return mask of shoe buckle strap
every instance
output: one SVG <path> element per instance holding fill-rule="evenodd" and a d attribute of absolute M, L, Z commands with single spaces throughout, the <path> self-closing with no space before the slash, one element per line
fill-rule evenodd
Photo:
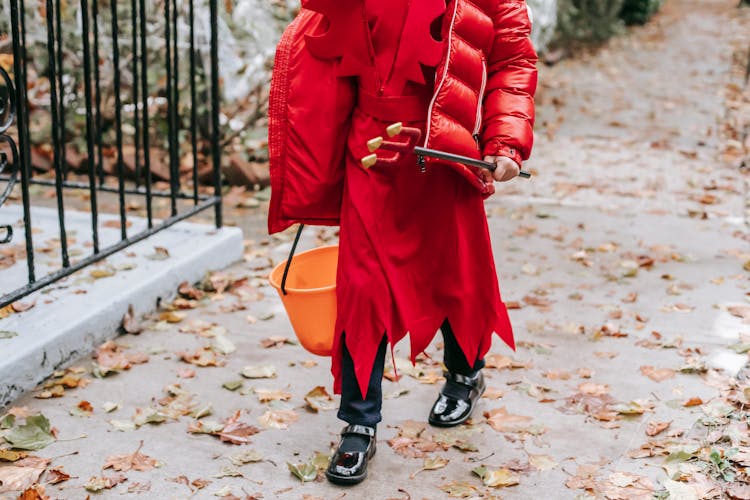
<path fill-rule="evenodd" d="M 474 378 L 464 375 L 445 371 L 443 374 L 447 380 L 451 380 L 460 384 L 465 385 L 471 388 L 476 388 L 479 379 L 475 376 Z"/>
<path fill-rule="evenodd" d="M 371 438 L 375 436 L 375 429 L 371 427 L 366 426 L 362 425 L 352 424 L 345 427 L 342 431 L 341 435 L 351 434 L 355 434 L 367 436 Z"/>

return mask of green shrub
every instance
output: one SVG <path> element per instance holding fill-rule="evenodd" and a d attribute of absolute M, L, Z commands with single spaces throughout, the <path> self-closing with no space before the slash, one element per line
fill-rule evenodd
<path fill-rule="evenodd" d="M 626 0 L 560 0 L 558 10 L 558 32 L 555 46 L 574 47 L 584 45 L 595 45 L 603 42 L 622 31 L 623 27 L 623 22 L 619 15 Z"/>
<path fill-rule="evenodd" d="M 657 12 L 661 5 L 662 0 L 625 0 L 620 15 L 624 22 L 629 25 L 640 24 L 644 24 L 650 19 L 653 14 Z"/>

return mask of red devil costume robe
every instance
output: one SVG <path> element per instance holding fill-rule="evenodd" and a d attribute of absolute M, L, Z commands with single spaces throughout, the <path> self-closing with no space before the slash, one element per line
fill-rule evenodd
<path fill-rule="evenodd" d="M 486 355 L 494 331 L 511 347 L 515 347 L 505 304 L 501 300 L 483 202 L 495 190 L 470 167 L 433 160 L 421 169 L 410 154 L 396 166 L 377 165 L 365 171 L 359 160 L 368 154 L 367 140 L 383 134 L 386 126 L 397 121 L 422 130 L 425 146 L 467 156 L 502 155 L 520 162 L 529 156 L 533 138 L 533 96 L 536 85 L 536 55 L 529 39 L 531 24 L 525 2 L 517 0 L 421 0 L 309 0 L 284 34 L 277 50 L 270 100 L 269 146 L 271 155 L 272 194 L 268 231 L 277 233 L 295 223 L 340 225 L 340 249 L 337 282 L 338 313 L 333 358 L 334 390 L 340 392 L 342 341 L 351 353 L 362 394 L 366 392 L 376 353 L 385 333 L 392 346 L 409 333 L 412 359 L 427 347 L 446 317 L 468 361 Z"/>

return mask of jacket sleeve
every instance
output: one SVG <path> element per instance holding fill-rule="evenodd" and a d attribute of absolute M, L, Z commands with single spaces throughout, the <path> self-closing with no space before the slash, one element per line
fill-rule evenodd
<path fill-rule="evenodd" d="M 533 98 L 537 84 L 536 53 L 530 39 L 531 25 L 530 15 L 523 0 L 500 0 L 494 16 L 494 39 L 487 63 L 487 84 L 483 106 L 482 155 L 508 156 L 520 164 L 530 156 L 533 140 L 534 106 Z"/>

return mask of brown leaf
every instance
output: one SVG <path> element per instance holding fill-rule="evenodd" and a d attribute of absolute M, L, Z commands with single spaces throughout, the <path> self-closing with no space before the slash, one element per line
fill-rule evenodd
<path fill-rule="evenodd" d="M 286 344 L 295 344 L 288 337 L 280 336 L 272 336 L 261 340 L 261 346 L 264 348 L 270 348 L 281 347 Z"/>
<path fill-rule="evenodd" d="M 530 361 L 522 362 L 506 356 L 498 354 L 488 354 L 485 358 L 485 368 L 492 368 L 500 370 L 507 369 L 530 369 L 534 364 Z"/>
<path fill-rule="evenodd" d="M 529 454 L 529 462 L 536 470 L 540 471 L 544 471 L 551 470 L 557 467 L 558 463 L 548 455 L 537 455 Z"/>
<path fill-rule="evenodd" d="M 62 397 L 64 394 L 64 387 L 60 385 L 54 385 L 51 389 L 42 391 L 34 396 L 35 398 L 40 399 L 48 399 L 56 397 Z"/>
<path fill-rule="evenodd" d="M 211 483 L 211 482 L 212 481 L 199 478 L 198 478 L 189 483 L 191 486 L 195 487 L 196 491 L 204 488 Z"/>
<path fill-rule="evenodd" d="M 543 376 L 550 380 L 569 380 L 572 376 L 570 372 L 562 370 L 548 370 L 542 374 Z"/>
<path fill-rule="evenodd" d="M 144 256 L 148 259 L 157 261 L 169 259 L 170 255 L 168 249 L 164 247 L 156 246 L 154 248 L 154 253 Z"/>
<path fill-rule="evenodd" d="M 100 477 L 92 476 L 84 486 L 85 489 L 89 491 L 96 492 L 106 489 L 110 489 L 118 484 L 128 480 L 122 473 L 114 476 L 104 476 Z"/>
<path fill-rule="evenodd" d="M 254 388 L 254 392 L 258 398 L 260 403 L 267 403 L 273 401 L 287 401 L 292 398 L 292 394 L 286 391 L 280 390 L 274 390 Z"/>
<path fill-rule="evenodd" d="M 5 449 L 0 449 L 0 461 L 14 462 L 28 456 L 28 453 L 23 451 L 16 451 Z"/>
<path fill-rule="evenodd" d="M 126 472 L 130 470 L 143 471 L 147 471 L 159 466 L 161 466 L 159 462 L 151 457 L 140 453 L 140 450 L 143 445 L 143 441 L 141 440 L 138 448 L 133 454 L 119 455 L 115 455 L 108 457 L 103 469 L 113 468 L 116 471 Z"/>
<path fill-rule="evenodd" d="M 115 372 L 130 369 L 132 365 L 132 362 L 127 354 L 124 353 L 124 348 L 112 341 L 108 341 L 98 347 L 93 357 L 96 361 L 96 370 L 100 376 L 104 376 L 111 372 Z"/>
<path fill-rule="evenodd" d="M 136 319 L 134 313 L 132 304 L 128 306 L 128 310 L 123 317 L 122 322 L 122 327 L 125 332 L 132 334 L 137 334 L 142 332 L 143 328 Z"/>
<path fill-rule="evenodd" d="M 657 435 L 666 430 L 671 425 L 671 421 L 667 422 L 656 422 L 652 421 L 647 424 L 646 434 L 652 437 Z"/>
<path fill-rule="evenodd" d="M 729 485 L 726 491 L 729 497 L 733 500 L 750 500 L 750 484 L 742 484 L 738 482 L 734 482 Z"/>
<path fill-rule="evenodd" d="M 48 483 L 53 484 L 57 484 L 68 480 L 72 477 L 64 471 L 62 466 L 57 466 L 59 467 L 52 468 L 48 470 L 46 478 Z"/>
<path fill-rule="evenodd" d="M 225 422 L 224 428 L 216 434 L 221 441 L 236 444 L 246 444 L 250 442 L 249 437 L 260 432 L 259 428 L 247 424 L 239 421 L 241 411 L 238 410 L 234 415 L 228 418 Z"/>
<path fill-rule="evenodd" d="M 149 492 L 151 488 L 151 481 L 146 481 L 148 482 L 142 483 L 136 482 L 130 485 L 127 490 L 128 493 L 134 493 L 139 494 Z"/>
<path fill-rule="evenodd" d="M 317 386 L 307 393 L 304 398 L 308 406 L 308 408 L 316 412 L 320 410 L 329 410 L 337 408 L 335 402 L 324 386 Z"/>
<path fill-rule="evenodd" d="M 18 301 L 11 303 L 11 308 L 17 313 L 24 312 L 34 307 L 36 303 L 36 301 L 25 302 Z"/>
<path fill-rule="evenodd" d="M 482 397 L 488 399 L 498 399 L 504 396 L 505 395 L 504 391 L 501 390 L 495 387 L 489 387 L 486 388 L 485 392 Z"/>
<path fill-rule="evenodd" d="M 293 410 L 267 410 L 259 419 L 260 423 L 265 427 L 270 428 L 283 429 L 287 429 L 290 423 L 296 422 L 300 417 Z"/>
<path fill-rule="evenodd" d="M 586 382 L 578 385 L 578 391 L 583 394 L 591 395 L 596 396 L 601 396 L 609 393 L 610 389 L 608 385 L 602 384 L 597 384 L 590 382 Z"/>
<path fill-rule="evenodd" d="M 656 382 L 661 382 L 668 379 L 675 377 L 675 371 L 671 369 L 665 368 L 658 369 L 651 366 L 645 365 L 640 367 L 641 373 Z"/>
<path fill-rule="evenodd" d="M 178 293 L 182 296 L 188 299 L 195 300 L 200 300 L 204 296 L 204 292 L 196 288 L 185 281 L 180 284 L 178 288 Z"/>
<path fill-rule="evenodd" d="M 608 499 L 637 500 L 644 500 L 653 498 L 654 486 L 650 479 L 630 473 L 622 472 L 614 472 L 597 489 L 597 493 Z"/>
<path fill-rule="evenodd" d="M 734 316 L 742 319 L 747 322 L 750 321 L 750 306 L 742 305 L 736 305 L 727 307 L 727 311 Z"/>
<path fill-rule="evenodd" d="M 29 458 L 17 461 L 14 465 L 4 466 L 0 467 L 0 493 L 5 493 L 13 491 L 26 490 L 36 483 L 50 461 L 48 460 L 42 463 L 34 462 L 23 462 Z"/>
<path fill-rule="evenodd" d="M 478 492 L 477 488 L 466 482 L 452 481 L 454 482 L 447 483 L 440 486 L 440 489 L 444 491 L 450 498 L 464 498 L 476 496 Z"/>
<path fill-rule="evenodd" d="M 159 316 L 159 321 L 165 321 L 169 323 L 178 323 L 182 321 L 186 317 L 186 313 L 171 311 L 163 311 Z"/>
<path fill-rule="evenodd" d="M 547 308 L 553 304 L 553 301 L 544 298 L 539 296 L 533 295 L 528 295 L 523 297 L 523 301 L 527 304 L 536 307 L 543 308 L 541 309 Z"/>
<path fill-rule="evenodd" d="M 45 494 L 45 489 L 43 485 L 37 484 L 23 491 L 17 500 L 48 500 L 51 498 Z"/>
<path fill-rule="evenodd" d="M 703 400 L 701 398 L 697 397 L 693 397 L 691 398 L 685 402 L 683 404 L 684 407 L 689 407 L 698 406 L 703 404 Z"/>
<path fill-rule="evenodd" d="M 579 465 L 575 474 L 567 479 L 565 484 L 567 488 L 574 489 L 583 489 L 589 491 L 593 491 L 596 487 L 596 477 L 601 468 L 599 465 Z"/>
<path fill-rule="evenodd" d="M 484 412 L 484 415 L 487 419 L 487 423 L 495 430 L 499 432 L 526 432 L 528 429 L 533 418 L 531 417 L 520 415 L 509 414 L 505 408 L 500 408 Z"/>
<path fill-rule="evenodd" d="M 208 347 L 198 348 L 192 353 L 186 351 L 177 353 L 182 361 L 201 367 L 216 366 L 223 366 L 225 361 L 217 359 L 216 354 L 209 345 Z"/>

